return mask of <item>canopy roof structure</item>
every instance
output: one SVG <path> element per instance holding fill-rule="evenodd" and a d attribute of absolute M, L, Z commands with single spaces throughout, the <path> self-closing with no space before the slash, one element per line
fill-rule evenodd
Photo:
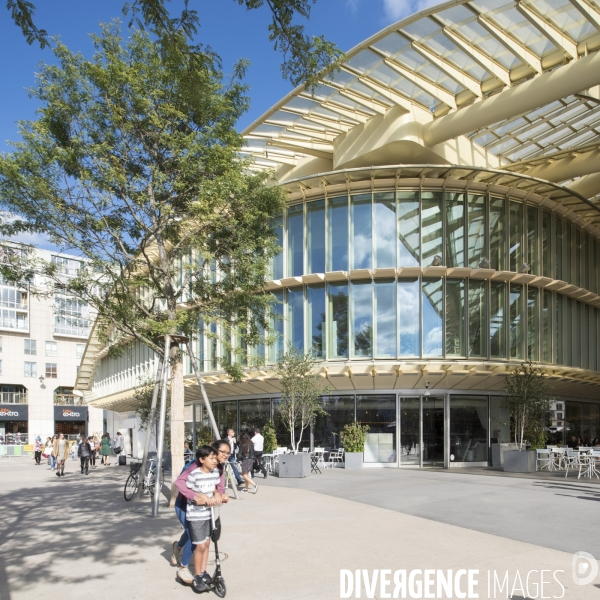
<path fill-rule="evenodd" d="M 243 131 L 247 144 L 245 151 L 258 169 L 275 169 L 280 181 L 346 168 L 416 163 L 466 165 L 513 172 L 556 183 L 570 184 L 587 198 L 593 198 L 600 190 L 597 180 L 600 164 L 600 4 L 595 0 L 455 0 L 416 14 L 390 26 L 349 51 L 340 70 L 323 78 L 313 91 L 299 86 Z"/>

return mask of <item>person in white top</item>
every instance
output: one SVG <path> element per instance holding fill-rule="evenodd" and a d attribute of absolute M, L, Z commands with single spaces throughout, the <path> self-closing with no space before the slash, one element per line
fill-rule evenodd
<path fill-rule="evenodd" d="M 254 435 L 251 439 L 254 445 L 254 452 L 255 460 L 253 468 L 253 472 L 261 471 L 265 480 L 267 477 L 267 472 L 261 459 L 262 457 L 264 446 L 264 437 L 260 433 L 259 428 L 254 428 Z"/>

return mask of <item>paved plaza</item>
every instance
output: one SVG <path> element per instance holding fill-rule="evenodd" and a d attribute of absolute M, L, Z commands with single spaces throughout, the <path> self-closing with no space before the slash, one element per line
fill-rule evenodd
<path fill-rule="evenodd" d="M 259 479 L 260 491 L 222 508 L 223 533 L 220 550 L 228 556 L 222 565 L 229 598 L 287 600 L 332 600 L 340 597 L 340 570 L 415 569 L 479 569 L 479 598 L 488 598 L 487 574 L 508 575 L 512 586 L 518 574 L 524 585 L 529 572 L 529 592 L 516 591 L 513 598 L 539 597 L 540 571 L 545 570 L 544 581 L 554 581 L 548 571 L 555 572 L 565 591 L 557 583 L 545 584 L 544 595 L 576 600 L 600 598 L 600 577 L 587 586 L 576 586 L 571 578 L 572 552 L 583 550 L 600 557 L 597 529 L 600 484 L 554 477 L 500 477 L 456 472 L 367 469 L 357 472 L 334 469 L 300 480 Z M 121 492 L 129 469 L 116 466 L 98 468 L 87 477 L 79 475 L 76 462 L 69 461 L 64 479 L 57 478 L 45 466 L 35 467 L 30 459 L 0 459 L 0 531 L 0 600 L 25 600 L 51 596 L 65 600 L 102 597 L 126 599 L 195 597 L 193 590 L 176 582 L 175 569 L 169 565 L 170 547 L 181 531 L 173 511 L 164 508 L 158 520 L 149 518 L 148 503 L 126 503 Z M 383 598 L 378 584 L 372 597 L 363 588 L 361 597 Z"/>

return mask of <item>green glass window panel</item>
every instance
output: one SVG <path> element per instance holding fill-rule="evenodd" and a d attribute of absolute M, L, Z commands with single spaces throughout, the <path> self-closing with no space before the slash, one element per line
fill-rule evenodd
<path fill-rule="evenodd" d="M 349 317 L 348 313 L 349 305 L 347 284 L 329 284 L 328 289 L 329 294 L 330 328 L 329 336 L 330 342 L 330 356 L 333 358 L 348 358 L 349 354 L 349 340 L 348 325 Z"/>
<path fill-rule="evenodd" d="M 450 399 L 450 425 L 451 429 L 450 444 L 450 453 L 454 455 L 457 462 L 488 462 L 488 428 L 489 424 L 488 413 L 488 396 L 456 396 L 452 395 Z"/>
<path fill-rule="evenodd" d="M 514 284 L 511 284 L 509 290 L 509 340 L 510 358 L 522 359 L 523 355 L 523 286 Z"/>
<path fill-rule="evenodd" d="M 523 203 L 510 201 L 509 206 L 509 222 L 510 226 L 509 245 L 509 270 L 517 273 L 523 264 Z"/>
<path fill-rule="evenodd" d="M 594 293 L 597 293 L 596 274 L 596 241 L 593 236 L 589 236 L 588 247 L 588 257 L 589 265 L 588 269 L 589 285 L 588 289 Z"/>
<path fill-rule="evenodd" d="M 489 226 L 490 232 L 490 260 L 491 268 L 501 271 L 506 270 L 507 250 L 506 236 L 507 234 L 505 200 L 504 198 L 497 198 L 491 197 L 489 210 L 490 216 L 490 222 Z"/>
<path fill-rule="evenodd" d="M 294 288 L 287 291 L 287 312 L 288 340 L 294 348 L 301 352 L 304 352 L 304 292 L 303 288 Z"/>
<path fill-rule="evenodd" d="M 555 221 L 555 240 L 554 244 L 555 252 L 555 278 L 558 280 L 563 280 L 563 250 L 564 232 L 562 219 L 556 218 Z"/>
<path fill-rule="evenodd" d="M 569 447 L 574 448 L 579 446 L 583 442 L 582 437 L 582 404 L 578 402 L 565 401 L 565 418 L 566 442 Z"/>
<path fill-rule="evenodd" d="M 277 244 L 281 249 L 277 255 L 272 258 L 271 269 L 271 279 L 278 280 L 284 277 L 284 271 L 283 264 L 284 266 L 283 237 L 283 218 L 281 217 L 274 220 L 273 227 L 277 236 Z"/>
<path fill-rule="evenodd" d="M 375 321 L 374 325 L 375 337 L 375 356 L 385 358 L 392 358 L 396 356 L 396 342 L 397 338 L 396 329 L 396 290 L 397 286 L 395 281 L 377 281 L 375 284 Z"/>
<path fill-rule="evenodd" d="M 308 344 L 312 349 L 312 353 L 315 358 L 322 359 L 326 358 L 325 331 L 326 333 L 326 311 L 325 288 L 324 284 L 323 285 L 307 286 L 307 312 L 308 334 Z"/>
<path fill-rule="evenodd" d="M 351 225 L 352 229 L 351 242 L 351 248 L 352 262 L 351 269 L 365 269 L 372 268 L 372 209 L 371 194 L 362 194 L 351 197 Z"/>
<path fill-rule="evenodd" d="M 556 301 L 556 330 L 554 333 L 554 341 L 556 349 L 556 363 L 563 365 L 565 364 L 564 344 L 564 339 L 563 331 L 565 322 L 564 319 L 564 307 L 566 303 L 564 303 L 564 297 L 556 293 L 555 303 Z"/>
<path fill-rule="evenodd" d="M 418 266 L 420 259 L 420 209 L 417 191 L 398 192 L 398 210 L 397 214 L 398 224 L 398 254 L 400 267 Z"/>
<path fill-rule="evenodd" d="M 574 253 L 572 245 L 573 241 L 572 228 L 570 224 L 565 222 L 564 227 L 565 225 L 565 263 L 563 272 L 564 274 L 564 280 L 573 283 L 574 280 L 572 258 Z"/>
<path fill-rule="evenodd" d="M 373 292 L 372 288 L 373 284 L 370 282 L 351 283 L 350 295 L 351 303 L 352 325 L 353 356 L 358 357 L 371 357 L 373 344 L 373 313 L 372 298 Z"/>
<path fill-rule="evenodd" d="M 318 200 L 307 204 L 307 231 L 308 273 L 325 273 L 325 204 L 324 200 Z"/>
<path fill-rule="evenodd" d="M 468 216 L 468 235 L 467 240 L 468 260 L 467 264 L 472 268 L 477 268 L 485 255 L 486 222 L 485 217 L 485 196 L 481 195 L 469 195 L 467 204 Z"/>
<path fill-rule="evenodd" d="M 542 237 L 541 241 L 542 245 L 542 252 L 541 256 L 542 266 L 542 273 L 544 277 L 552 277 L 552 264 L 551 241 L 551 213 L 544 211 L 542 213 Z"/>
<path fill-rule="evenodd" d="M 465 198 L 463 194 L 451 193 L 446 193 L 446 227 L 445 231 L 446 241 L 446 266 L 451 267 L 465 267 L 465 213 L 464 202 Z"/>
<path fill-rule="evenodd" d="M 422 286 L 423 328 L 423 356 L 443 356 L 443 309 L 444 305 L 443 290 L 443 283 L 441 279 L 423 279 Z"/>
<path fill-rule="evenodd" d="M 572 342 L 572 366 L 577 367 L 581 367 L 581 342 L 582 338 L 581 333 L 581 311 L 582 305 L 574 299 L 571 304 L 572 308 L 572 334 L 571 338 Z"/>
<path fill-rule="evenodd" d="M 254 429 L 257 427 L 261 429 L 270 421 L 271 415 L 271 402 L 269 398 L 263 399 L 239 400 L 239 428 L 238 437 L 243 431 L 253 437 L 254 435 Z"/>
<path fill-rule="evenodd" d="M 528 256 L 527 261 L 530 266 L 530 273 L 538 275 L 539 273 L 538 240 L 538 230 L 539 212 L 537 207 L 527 206 L 527 236 Z"/>
<path fill-rule="evenodd" d="M 374 195 L 374 225 L 375 267 L 379 268 L 392 267 L 396 267 L 396 210 L 395 193 L 391 192 L 387 193 L 378 193 Z"/>
<path fill-rule="evenodd" d="M 299 276 L 303 274 L 303 251 L 304 247 L 303 234 L 303 205 L 296 205 L 288 208 L 287 219 L 287 257 L 288 261 L 287 266 L 287 276 Z"/>
<path fill-rule="evenodd" d="M 575 263 L 573 267 L 573 272 L 571 280 L 575 285 L 580 286 L 581 277 L 580 276 L 581 268 L 582 252 L 581 253 L 582 245 L 582 240 L 581 231 L 575 227 L 575 233 L 574 237 L 575 245 Z"/>
<path fill-rule="evenodd" d="M 446 316 L 445 320 L 446 334 L 446 356 L 465 356 L 465 280 L 458 280 L 446 279 Z"/>
<path fill-rule="evenodd" d="M 443 265 L 443 254 L 442 231 L 443 227 L 442 218 L 442 208 L 443 194 L 440 192 L 422 192 L 422 256 L 423 266 L 430 266 L 434 260 L 434 256 L 439 256 L 442 260 Z"/>
<path fill-rule="evenodd" d="M 544 289 L 543 294 L 542 323 L 542 360 L 549 363 L 552 362 L 552 292 Z"/>
<path fill-rule="evenodd" d="M 232 428 L 237 432 L 238 426 L 238 420 L 237 401 L 220 402 L 213 402 L 211 405 L 217 426 L 217 427 L 223 438 L 227 436 L 227 429 Z"/>
<path fill-rule="evenodd" d="M 581 287 L 588 290 L 590 289 L 589 283 L 590 281 L 589 272 L 590 274 L 589 251 L 590 239 L 587 233 L 582 232 L 581 261 L 580 265 L 581 275 L 580 274 L 581 280 Z"/>
<path fill-rule="evenodd" d="M 496 358 L 506 358 L 506 287 L 504 283 L 498 282 L 491 282 L 490 293 L 490 331 L 491 357 Z"/>
<path fill-rule="evenodd" d="M 216 323 L 211 323 L 208 327 L 207 343 L 208 359 L 209 370 L 218 370 L 218 344 L 217 327 Z"/>
<path fill-rule="evenodd" d="M 582 403 L 582 439 L 583 443 L 589 446 L 593 445 L 592 443 L 596 438 L 600 437 L 600 407 L 598 404 Z"/>
<path fill-rule="evenodd" d="M 277 362 L 279 358 L 284 352 L 284 328 L 283 313 L 284 309 L 283 302 L 283 292 L 278 292 L 274 294 L 276 301 L 271 308 L 270 324 L 271 332 L 275 337 L 274 341 L 271 345 L 269 351 L 269 362 L 273 363 Z"/>
<path fill-rule="evenodd" d="M 492 396 L 490 399 L 490 409 L 491 437 L 495 439 L 499 443 L 507 443 L 514 442 L 514 439 L 511 435 L 511 424 L 510 409 L 507 405 L 504 397 Z"/>
<path fill-rule="evenodd" d="M 597 346 L 598 341 L 597 332 L 597 311 L 595 307 L 590 307 L 589 338 L 589 370 L 597 370 L 597 355 L 598 357 Z"/>
<path fill-rule="evenodd" d="M 420 292 L 419 279 L 399 279 L 397 288 L 398 292 L 398 299 L 399 321 L 398 325 L 399 343 L 399 350 L 400 356 L 407 356 L 412 357 L 420 355 L 420 340 L 421 336 L 420 301 L 419 296 Z"/>
<path fill-rule="evenodd" d="M 486 340 L 487 336 L 485 335 L 486 329 L 486 282 L 483 281 L 469 280 L 468 306 L 469 308 L 468 320 L 469 342 L 469 357 L 486 357 L 487 353 Z"/>
<path fill-rule="evenodd" d="M 321 407 L 325 410 L 325 414 L 319 414 L 314 420 L 313 428 L 314 444 L 315 447 L 326 447 L 335 449 L 343 446 L 341 442 L 341 434 L 345 425 L 351 424 L 355 422 L 355 399 L 353 394 L 349 396 L 325 396 L 320 398 Z"/>
<path fill-rule="evenodd" d="M 539 290 L 533 287 L 529 287 L 527 294 L 527 358 L 534 361 L 539 361 L 539 328 L 538 324 L 539 316 Z"/>
<path fill-rule="evenodd" d="M 589 369 L 589 328 L 590 306 L 582 303 L 581 306 L 581 315 L 582 319 L 581 328 L 581 367 L 584 369 Z"/>
<path fill-rule="evenodd" d="M 348 271 L 348 198 L 344 196 L 342 197 L 332 198 L 328 199 L 328 250 L 327 271 Z"/>

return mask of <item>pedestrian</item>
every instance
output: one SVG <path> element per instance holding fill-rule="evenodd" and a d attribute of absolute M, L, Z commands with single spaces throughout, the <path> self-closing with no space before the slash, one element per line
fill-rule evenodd
<path fill-rule="evenodd" d="M 188 443 L 187 440 L 184 444 L 184 461 L 187 466 L 193 459 L 194 455 L 190 447 L 189 441 Z"/>
<path fill-rule="evenodd" d="M 123 450 L 124 445 L 124 441 L 123 437 L 119 431 L 118 431 L 116 436 L 113 442 L 113 450 L 115 455 L 119 456 Z"/>
<path fill-rule="evenodd" d="M 87 439 L 88 438 L 83 437 L 80 444 L 78 446 L 78 455 L 80 458 L 81 474 L 84 474 L 85 469 L 85 475 L 89 475 L 89 463 L 92 452 L 90 444 Z"/>
<path fill-rule="evenodd" d="M 35 462 L 36 466 L 40 465 L 41 463 L 41 459 L 42 451 L 44 447 L 42 440 L 40 436 L 37 436 L 37 437 L 34 442 L 34 450 Z"/>
<path fill-rule="evenodd" d="M 229 428 L 227 431 L 227 438 L 229 442 L 230 448 L 230 452 L 229 463 L 231 464 L 233 472 L 237 482 L 239 487 L 243 481 L 235 464 L 235 456 L 238 452 L 239 448 L 235 435 L 235 432 L 233 428 Z"/>
<path fill-rule="evenodd" d="M 50 437 L 47 437 L 44 448 L 42 456 L 46 459 L 47 459 L 47 463 L 50 469 L 52 468 L 51 464 L 52 452 L 52 441 Z"/>
<path fill-rule="evenodd" d="M 50 458 L 50 468 L 51 470 L 55 470 L 56 466 L 56 457 L 55 457 L 53 452 L 54 444 L 57 439 L 57 435 L 53 435 L 51 439 L 51 442 L 49 450 Z"/>
<path fill-rule="evenodd" d="M 255 461 L 253 467 L 253 472 L 261 471 L 265 480 L 267 477 L 267 472 L 262 461 L 262 457 L 264 446 L 264 438 L 261 434 L 259 428 L 254 428 L 254 437 L 250 438 L 254 446 Z"/>
<path fill-rule="evenodd" d="M 97 437 L 93 436 L 88 438 L 88 440 L 90 447 L 91 451 L 90 458 L 90 465 L 92 469 L 96 469 L 96 464 L 95 464 L 97 452 L 97 443 L 96 438 Z"/>
<path fill-rule="evenodd" d="M 76 460 L 78 456 L 78 440 L 76 440 L 71 443 L 70 450 L 70 452 L 72 460 Z"/>
<path fill-rule="evenodd" d="M 68 441 L 64 438 L 64 434 L 60 433 L 54 443 L 53 450 L 53 455 L 56 461 L 56 475 L 60 477 L 64 476 L 64 472 L 65 464 L 69 452 L 69 448 Z"/>
<path fill-rule="evenodd" d="M 242 468 L 242 474 L 245 484 L 242 492 L 247 493 L 249 485 L 253 485 L 253 493 L 256 494 L 259 485 L 251 479 L 251 473 L 253 468 L 255 455 L 253 443 L 247 433 L 242 433 L 239 443 Z"/>
<path fill-rule="evenodd" d="M 108 433 L 104 433 L 102 437 L 101 442 L 101 448 L 100 452 L 102 457 L 102 464 L 106 466 L 110 466 L 109 458 L 111 451 L 111 442 Z"/>

